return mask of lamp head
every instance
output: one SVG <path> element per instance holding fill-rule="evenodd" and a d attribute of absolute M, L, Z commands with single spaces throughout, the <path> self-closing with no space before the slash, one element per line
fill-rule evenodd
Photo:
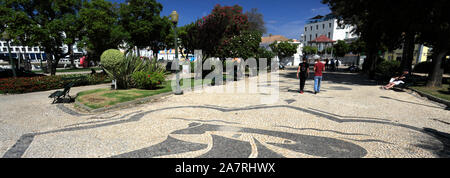
<path fill-rule="evenodd" d="M 174 11 L 170 14 L 170 18 L 172 22 L 176 24 L 177 23 L 179 18 L 179 14 L 175 11 Z"/>

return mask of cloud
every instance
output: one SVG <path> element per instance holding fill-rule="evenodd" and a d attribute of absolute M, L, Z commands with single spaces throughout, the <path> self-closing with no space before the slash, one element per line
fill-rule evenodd
<path fill-rule="evenodd" d="M 322 7 L 318 8 L 315 8 L 311 9 L 311 13 L 314 15 L 323 15 L 327 14 L 331 12 L 329 8 L 330 7 Z"/>

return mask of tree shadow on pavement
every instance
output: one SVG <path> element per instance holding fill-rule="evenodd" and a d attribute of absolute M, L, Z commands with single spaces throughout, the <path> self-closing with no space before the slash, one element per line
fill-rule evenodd
<path fill-rule="evenodd" d="M 405 103 L 413 104 L 427 107 L 441 109 L 446 109 L 446 111 L 448 107 L 446 108 L 435 106 L 427 105 L 419 103 L 418 103 L 407 101 L 402 100 L 389 97 L 384 96 L 380 96 L 380 98 L 393 100 Z"/>
<path fill-rule="evenodd" d="M 443 147 L 441 150 L 440 144 L 436 144 L 435 142 L 428 141 L 428 142 L 416 145 L 415 146 L 425 149 L 433 151 L 435 154 L 441 158 L 450 158 L 450 134 L 438 131 L 434 129 L 428 128 L 424 128 L 424 132 L 429 135 L 440 141 L 443 145 Z"/>
<path fill-rule="evenodd" d="M 354 85 L 365 85 L 374 86 L 378 84 L 374 81 L 367 79 L 364 75 L 356 73 L 338 72 L 325 72 L 323 75 L 323 81 L 327 81 L 339 84 Z M 282 73 L 281 72 L 279 76 L 293 79 L 297 79 L 296 69 L 291 72 Z M 307 80 L 314 80 L 314 72 L 310 72 Z M 311 68 L 310 71 L 312 71 Z M 287 70 L 290 71 L 292 70 Z"/>

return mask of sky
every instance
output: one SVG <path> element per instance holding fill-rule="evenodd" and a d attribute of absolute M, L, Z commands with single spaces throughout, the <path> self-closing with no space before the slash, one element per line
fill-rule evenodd
<path fill-rule="evenodd" d="M 317 15 L 325 15 L 330 13 L 328 6 L 321 3 L 321 0 L 156 0 L 163 5 L 163 10 L 161 14 L 163 16 L 168 16 L 175 9 L 179 14 L 179 25 L 182 26 L 195 21 L 195 20 L 208 15 L 216 4 L 219 4 L 225 6 L 239 5 L 243 7 L 244 12 L 249 11 L 253 8 L 257 8 L 259 12 L 263 14 L 265 23 L 266 23 L 267 32 L 264 36 L 269 34 L 278 35 L 282 35 L 288 38 L 295 39 L 299 39 L 304 30 L 304 26 L 307 20 Z M 126 1 L 124 0 L 110 0 L 108 1 L 121 3 Z"/>

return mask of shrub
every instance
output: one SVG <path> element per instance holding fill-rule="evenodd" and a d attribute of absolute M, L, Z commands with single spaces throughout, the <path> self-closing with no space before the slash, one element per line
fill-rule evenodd
<path fill-rule="evenodd" d="M 136 56 L 132 55 L 125 55 L 127 56 L 122 55 L 122 59 L 117 61 L 122 61 L 116 65 L 101 65 L 104 67 L 105 71 L 112 79 L 116 80 L 118 90 L 119 89 L 127 89 L 131 87 L 132 85 L 131 75 L 135 72 L 144 70 L 145 66 L 144 64 L 144 60 Z M 107 52 L 103 53 L 106 54 Z"/>
<path fill-rule="evenodd" d="M 165 77 L 164 73 L 158 72 L 138 71 L 134 73 L 133 72 L 132 76 L 134 87 L 141 89 L 155 89 L 165 81 Z"/>
<path fill-rule="evenodd" d="M 124 54 L 118 50 L 116 49 L 111 49 L 104 51 L 102 55 L 101 56 L 101 63 L 103 67 L 109 70 L 113 70 L 114 69 L 123 62 L 124 56 Z"/>
<path fill-rule="evenodd" d="M 64 75 L 52 76 L 30 77 L 6 78 L 0 79 L 0 93 L 23 93 L 52 90 L 64 88 L 65 85 L 71 82 L 74 82 L 74 86 L 79 86 L 92 85 L 111 82 L 111 81 L 106 75 L 102 74 L 87 75 L 85 74 L 77 74 L 73 75 Z M 78 78 L 80 79 L 73 79 Z"/>
<path fill-rule="evenodd" d="M 400 70 L 400 63 L 399 61 L 389 60 L 384 60 L 378 64 L 375 70 L 376 74 L 376 78 L 379 80 L 384 81 L 388 80 L 392 77 L 396 75 Z"/>
<path fill-rule="evenodd" d="M 136 72 L 142 72 L 148 75 L 154 74 L 161 75 L 165 78 L 165 70 L 160 63 L 157 62 L 157 60 L 153 60 L 146 58 L 141 58 L 129 52 L 127 55 L 119 55 L 117 50 L 106 50 L 102 56 L 102 62 L 104 58 L 104 60 L 110 63 L 105 65 L 102 64 L 106 72 L 112 79 L 116 80 L 118 90 L 119 89 L 127 89 L 138 85 L 143 88 L 151 88 L 155 85 L 149 85 L 144 82 L 143 79 L 144 74 L 139 74 Z M 114 58 L 120 58 L 122 59 L 111 60 Z M 107 66 L 111 67 L 113 68 L 108 68 Z M 134 73 L 136 73 L 134 77 L 133 76 Z M 158 80 L 161 84 L 160 79 Z M 116 61 L 121 61 L 117 63 Z"/>

